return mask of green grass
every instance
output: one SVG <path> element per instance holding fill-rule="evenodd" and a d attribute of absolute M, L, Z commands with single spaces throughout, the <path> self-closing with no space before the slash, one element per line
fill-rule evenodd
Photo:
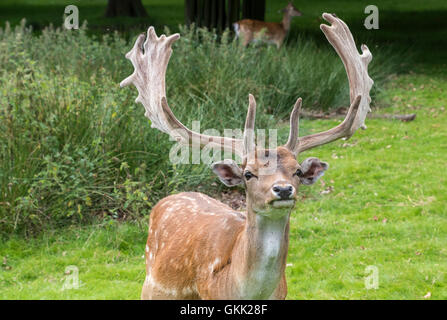
<path fill-rule="evenodd" d="M 28 241 L 18 238 L 12 239 L 1 247 L 2 255 L 8 257 L 0 272 L 0 299 L 137 299 L 139 295 L 140 279 L 144 278 L 144 260 L 140 245 L 146 241 L 144 231 L 148 227 L 132 222 L 121 224 L 111 220 L 101 225 L 82 228 L 68 228 L 62 232 L 50 232 L 39 238 Z M 67 266 L 76 266 L 79 271 L 79 288 L 71 290 L 62 290 L 68 271 Z"/>
<path fill-rule="evenodd" d="M 367 120 L 368 129 L 356 133 L 348 143 L 356 145 L 343 147 L 345 142 L 341 141 L 314 150 L 303 156 L 313 155 L 330 162 L 331 168 L 323 178 L 324 182 L 311 187 L 302 187 L 301 192 L 303 198 L 291 219 L 290 245 L 287 272 L 289 290 L 288 299 L 422 299 L 429 291 L 432 299 L 447 299 L 447 288 L 445 276 L 447 272 L 447 214 L 445 206 L 447 194 L 447 175 L 445 171 L 447 100 L 443 93 L 447 88 L 447 76 L 416 73 L 395 78 L 377 101 L 390 106 L 379 112 L 417 112 L 417 119 L 410 123 L 382 120 Z M 138 299 L 144 276 L 143 254 L 147 229 L 147 218 L 138 222 L 115 223 L 107 220 L 96 226 L 75 227 L 49 232 L 29 241 L 16 236 L 0 245 L 1 256 L 7 257 L 0 273 L 1 299 Z M 79 268 L 80 288 L 61 291 L 65 278 L 65 267 L 75 265 Z M 379 271 L 379 289 L 365 290 L 365 274 L 365 267 L 375 265 Z M 319 130 L 336 125 L 335 121 L 305 121 L 301 122 L 305 131 Z M 330 185 L 334 188 L 330 194 L 321 195 Z"/>

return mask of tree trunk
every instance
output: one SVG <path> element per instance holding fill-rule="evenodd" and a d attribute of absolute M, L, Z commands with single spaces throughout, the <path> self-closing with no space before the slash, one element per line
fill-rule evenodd
<path fill-rule="evenodd" d="M 147 13 L 145 9 L 140 0 L 108 0 L 108 3 L 105 16 L 108 17 L 126 16 L 135 17 L 147 17 Z"/>
<path fill-rule="evenodd" d="M 196 0 L 185 0 L 185 22 L 188 26 L 189 25 L 192 23 L 197 22 L 196 19 L 196 18 L 198 15 L 198 1 Z"/>
<path fill-rule="evenodd" d="M 232 24 L 237 21 L 239 20 L 240 14 L 240 0 L 228 0 L 228 10 L 226 26 L 227 27 L 231 29 L 232 29 Z"/>
<path fill-rule="evenodd" d="M 262 21 L 264 21 L 265 17 L 266 0 L 257 0 L 256 3 L 254 13 L 254 19 Z"/>
<path fill-rule="evenodd" d="M 210 29 L 216 28 L 218 31 L 222 31 L 226 28 L 231 28 L 233 23 L 241 19 L 249 18 L 248 19 L 264 20 L 265 8 L 265 0 L 242 0 L 242 6 L 241 4 L 241 0 L 185 0 L 185 21 L 187 25 L 194 23 L 200 27 L 206 27 Z"/>
<path fill-rule="evenodd" d="M 243 0 L 242 11 L 242 18 L 245 19 L 252 19 L 264 21 L 265 7 L 265 0 Z"/>

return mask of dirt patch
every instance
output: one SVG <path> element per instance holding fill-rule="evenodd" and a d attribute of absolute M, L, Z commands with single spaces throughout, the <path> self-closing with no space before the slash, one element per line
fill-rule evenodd
<path fill-rule="evenodd" d="M 245 193 L 243 190 L 235 189 L 229 189 L 231 190 L 226 190 L 221 192 L 219 197 L 221 202 L 225 203 L 233 209 L 236 210 L 245 210 L 246 206 Z"/>

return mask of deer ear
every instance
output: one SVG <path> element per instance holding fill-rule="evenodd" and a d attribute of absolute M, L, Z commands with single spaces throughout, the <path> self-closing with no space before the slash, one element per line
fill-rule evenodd
<path fill-rule="evenodd" d="M 213 171 L 225 185 L 230 187 L 235 186 L 242 183 L 243 181 L 241 168 L 236 164 L 236 162 L 230 159 L 225 159 L 225 160 L 213 163 L 212 168 Z"/>
<path fill-rule="evenodd" d="M 328 163 L 320 161 L 318 158 L 312 157 L 313 158 L 308 158 L 304 160 L 301 164 L 301 173 L 299 176 L 301 183 L 306 185 L 310 185 L 316 182 L 320 177 L 324 175 L 325 171 L 328 169 L 329 165 Z"/>

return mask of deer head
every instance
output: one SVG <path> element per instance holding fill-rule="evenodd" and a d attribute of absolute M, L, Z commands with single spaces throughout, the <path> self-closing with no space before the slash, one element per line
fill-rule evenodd
<path fill-rule="evenodd" d="M 297 16 L 301 16 L 302 14 L 293 4 L 292 2 L 289 2 L 287 6 L 278 12 L 280 12 L 286 14 L 291 17 Z"/>
<path fill-rule="evenodd" d="M 244 145 L 243 162 L 240 167 L 235 161 L 228 159 L 213 164 L 212 169 L 224 184 L 231 187 L 241 184 L 245 186 L 247 197 L 247 206 L 256 213 L 274 218 L 278 218 L 288 213 L 287 208 L 292 208 L 295 204 L 298 188 L 301 183 L 307 185 L 315 183 L 328 167 L 328 164 L 316 158 L 308 158 L 299 165 L 295 148 L 298 132 L 298 117 L 302 101 L 300 97 L 297 101 L 291 115 L 291 128 L 287 144 L 274 149 L 258 149 L 255 144 L 254 134 L 254 123 L 256 104 L 254 97 L 249 95 L 249 108 L 244 133 Z"/>

